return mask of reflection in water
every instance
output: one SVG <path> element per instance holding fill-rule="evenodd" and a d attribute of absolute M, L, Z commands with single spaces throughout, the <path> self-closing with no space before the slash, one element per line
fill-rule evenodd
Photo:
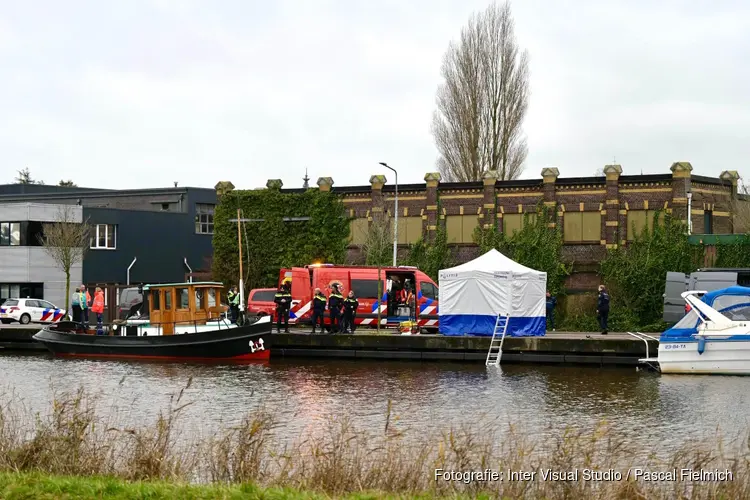
<path fill-rule="evenodd" d="M 30 408 L 43 411 L 49 403 L 52 389 L 74 389 L 80 386 L 101 395 L 104 406 L 118 409 L 120 418 L 133 423 L 150 421 L 169 404 L 170 396 L 179 392 L 192 376 L 192 383 L 182 399 L 195 403 L 185 409 L 184 422 L 193 432 L 208 432 L 217 427 L 236 423 L 248 412 L 264 406 L 277 415 L 284 435 L 293 438 L 313 432 L 325 417 L 351 416 L 358 427 L 382 428 L 389 399 L 402 425 L 418 431 L 417 438 L 427 431 L 494 417 L 500 424 L 519 423 L 543 437 L 557 435 L 566 427 L 589 430 L 604 419 L 627 441 L 649 447 L 656 441 L 675 448 L 688 440 L 713 435 L 718 425 L 730 438 L 747 429 L 746 411 L 750 377 L 662 376 L 620 368 L 511 365 L 490 369 L 478 364 L 283 359 L 257 365 L 222 366 L 55 359 L 45 355 L 0 355 L 1 388 L 14 388 Z"/>

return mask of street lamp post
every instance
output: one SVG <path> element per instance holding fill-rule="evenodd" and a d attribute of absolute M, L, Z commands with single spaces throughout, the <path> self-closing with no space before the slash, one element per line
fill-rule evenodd
<path fill-rule="evenodd" d="M 380 162 L 380 166 L 381 165 L 385 167 L 394 172 L 395 176 L 395 206 L 394 211 L 395 215 L 394 220 L 394 230 L 393 253 L 393 266 L 396 267 L 397 265 L 397 252 L 398 230 L 398 174 L 396 170 L 389 166 L 384 162 Z"/>

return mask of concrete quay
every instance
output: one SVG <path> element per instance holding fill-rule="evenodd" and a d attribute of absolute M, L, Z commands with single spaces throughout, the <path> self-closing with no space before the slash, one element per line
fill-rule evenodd
<path fill-rule="evenodd" d="M 320 334 L 312 335 L 307 331 L 292 328 L 291 333 L 272 333 L 272 358 L 298 358 L 307 357 L 341 359 L 374 359 L 485 362 L 491 337 L 464 336 L 454 337 L 438 335 L 402 335 L 394 333 L 377 333 L 371 329 L 363 329 L 354 334 Z M 598 333 L 550 332 L 544 337 L 506 337 L 503 347 L 502 363 L 538 363 L 637 366 L 639 358 L 647 358 L 647 343 L 624 333 L 611 333 L 605 336 Z M 0 326 L 0 351 L 46 351 L 44 347 L 31 338 L 40 328 L 16 325 Z M 648 354 L 655 357 L 658 347 L 658 341 L 648 341 Z"/>

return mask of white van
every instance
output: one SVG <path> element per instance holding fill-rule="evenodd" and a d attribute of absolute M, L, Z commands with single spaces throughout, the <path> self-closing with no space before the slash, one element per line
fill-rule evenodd
<path fill-rule="evenodd" d="M 664 297 L 663 320 L 668 323 L 676 323 L 686 314 L 686 303 L 680 294 L 689 290 L 698 290 L 709 291 L 721 289 L 736 285 L 745 286 L 750 286 L 750 268 L 704 268 L 690 274 L 686 274 L 674 272 L 667 272 Z"/>

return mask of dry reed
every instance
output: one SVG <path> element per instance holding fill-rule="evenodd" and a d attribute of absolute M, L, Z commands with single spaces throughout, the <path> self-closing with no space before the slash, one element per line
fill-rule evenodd
<path fill-rule="evenodd" d="M 432 496 L 483 495 L 512 498 L 611 499 L 644 498 L 750 498 L 750 439 L 727 443 L 719 437 L 703 442 L 690 441 L 669 456 L 646 455 L 624 442 L 606 423 L 587 431 L 562 430 L 554 440 L 543 441 L 520 427 L 489 422 L 439 430 L 415 438 L 399 425 L 389 402 L 380 430 L 358 429 L 349 418 L 330 418 L 313 434 L 290 445 L 282 445 L 277 432 L 280 426 L 272 412 L 262 409 L 251 412 L 236 426 L 220 429 L 206 439 L 194 439 L 181 431 L 180 414 L 189 403 L 183 402 L 183 389 L 152 423 L 138 427 L 115 425 L 95 411 L 95 399 L 82 389 L 72 392 L 56 392 L 48 413 L 33 414 L 14 393 L 0 395 L 0 470 L 83 476 L 102 475 L 131 480 L 170 480 L 182 482 L 251 483 L 263 486 L 291 487 L 333 495 L 373 491 L 404 495 L 425 494 Z M 693 482 L 679 478 L 674 481 L 651 481 L 633 477 L 635 468 L 653 471 L 729 469 L 734 477 L 729 481 Z M 435 479 L 438 468 L 446 473 L 491 470 L 505 473 L 509 470 L 535 473 L 532 481 L 468 481 Z M 584 470 L 623 474 L 620 480 L 584 481 Z M 546 470 L 561 472 L 578 471 L 578 480 L 544 480 Z"/>

